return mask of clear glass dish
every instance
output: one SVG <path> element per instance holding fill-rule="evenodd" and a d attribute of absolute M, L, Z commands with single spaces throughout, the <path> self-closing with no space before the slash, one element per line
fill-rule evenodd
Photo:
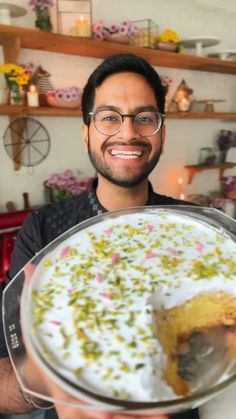
<path fill-rule="evenodd" d="M 104 249 L 111 248 L 111 269 L 115 266 L 122 254 L 120 241 L 128 256 L 122 256 L 123 260 L 118 282 L 114 286 L 113 290 L 93 291 L 88 306 L 96 302 L 96 309 L 101 319 L 105 319 L 104 304 L 110 307 L 125 299 L 115 296 L 115 287 L 123 292 L 120 281 L 125 280 L 124 284 L 134 277 L 132 270 L 142 266 L 146 267 L 141 275 L 159 278 L 152 292 L 147 291 L 151 296 L 158 288 L 158 293 L 151 304 L 154 312 L 160 313 L 163 306 L 166 310 L 184 303 L 196 295 L 222 291 L 222 285 L 212 287 L 212 272 L 207 273 L 211 280 L 201 280 L 201 262 L 210 258 L 214 248 L 223 270 L 231 269 L 230 280 L 225 279 L 224 287 L 236 298 L 235 276 L 233 268 L 236 264 L 236 222 L 216 209 L 190 206 L 163 206 L 161 207 L 137 207 L 103 214 L 88 220 L 70 229 L 39 252 L 13 279 L 3 292 L 3 319 L 5 336 L 9 353 L 18 379 L 24 390 L 45 400 L 55 401 L 86 409 L 143 413 L 173 413 L 197 407 L 230 385 L 236 379 L 236 351 L 235 326 L 236 322 L 207 330 L 206 334 L 197 327 L 189 337 L 187 352 L 192 356 L 185 356 L 186 342 L 178 342 L 175 354 L 178 359 L 178 374 L 187 382 L 190 389 L 187 394 L 178 395 L 167 387 L 162 375 L 166 357 L 165 351 L 161 351 L 160 365 L 155 364 L 156 372 L 160 373 L 162 390 L 160 395 L 155 384 L 147 398 L 145 392 L 138 396 L 141 383 L 143 392 L 149 385 L 149 377 L 145 382 L 148 369 L 144 369 L 144 375 L 140 375 L 141 362 L 137 362 L 137 374 L 133 368 L 132 379 L 138 385 L 130 400 L 120 394 L 109 394 L 109 385 L 102 388 L 103 382 L 97 369 L 97 385 L 93 376 L 79 373 L 76 377 L 71 373 L 77 360 L 74 354 L 81 351 L 84 329 L 80 327 L 82 323 L 76 317 L 76 338 L 67 327 L 69 312 L 75 302 L 82 301 L 85 286 L 76 279 L 94 276 L 98 288 L 100 283 L 106 284 L 106 279 L 96 271 L 100 269 Z M 30 356 L 52 383 L 62 390 L 56 399 L 46 388 L 40 388 L 38 380 L 30 383 L 26 381 L 24 374 L 24 364 Z M 179 271 L 190 259 L 192 263 L 197 263 L 197 277 L 192 288 L 188 290 L 185 283 L 179 283 L 170 291 L 168 287 L 170 276 L 180 279 Z M 146 353 L 130 352 L 130 348 L 118 345 L 118 352 L 123 356 L 122 360 L 142 355 L 146 358 Z M 109 375 L 114 366 L 114 349 L 105 364 L 98 364 L 104 375 Z M 164 233 L 163 243 L 155 242 L 155 246 L 150 248 L 150 241 L 155 232 L 157 236 Z M 113 321 L 113 326 L 98 337 L 102 348 L 104 339 L 117 327 Z M 55 318 L 50 317 L 50 301 L 56 301 L 57 310 Z M 164 249 L 169 255 L 167 260 L 174 264 L 170 267 L 163 254 L 157 261 L 157 253 Z M 140 250 L 134 251 L 135 246 L 145 248 L 146 260 L 142 263 Z M 98 325 L 89 325 L 95 336 L 101 325 L 99 321 Z M 129 301 L 125 307 L 124 316 L 128 315 L 130 321 L 129 305 L 134 303 Z M 78 306 L 74 312 L 80 317 L 85 312 Z M 76 265 L 78 270 L 76 277 L 67 275 L 74 270 Z M 72 282 L 71 289 L 64 285 L 66 279 Z M 225 346 L 225 341 L 233 343 L 229 351 Z M 99 297 L 106 299 L 99 310 Z M 92 367 L 96 364 L 96 357 L 88 362 Z M 91 347 L 87 346 L 83 354 L 90 354 Z M 142 335 L 136 341 L 136 345 L 145 340 Z M 142 240 L 136 239 L 144 227 Z M 73 298 L 65 303 L 64 294 L 66 288 L 67 298 Z M 149 287 L 145 278 L 143 293 Z M 130 287 L 131 294 L 136 294 L 136 288 Z M 154 266 L 162 262 L 163 273 L 159 266 Z M 192 255 L 192 242 L 195 249 Z M 89 253 L 89 266 L 86 258 Z M 123 331 L 123 326 L 116 333 Z M 83 372 L 87 369 L 83 364 Z M 124 332 L 125 340 L 128 334 Z M 230 337 L 227 341 L 227 333 Z"/>

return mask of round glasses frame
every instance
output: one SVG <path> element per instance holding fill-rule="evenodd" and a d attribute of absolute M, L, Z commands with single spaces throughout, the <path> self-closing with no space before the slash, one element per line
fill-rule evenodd
<path fill-rule="evenodd" d="M 99 132 L 104 135 L 113 135 L 117 134 L 120 130 L 123 124 L 124 120 L 124 118 L 128 117 L 132 118 L 132 123 L 135 130 L 139 135 L 144 136 L 152 136 L 156 134 L 160 129 L 165 121 L 166 115 L 156 111 L 147 110 L 141 111 L 135 114 L 121 114 L 119 111 L 111 109 L 98 109 L 100 110 L 88 112 L 91 119 L 94 123 L 94 125 L 98 132 Z M 104 112 L 106 111 L 110 112 L 109 111 L 113 112 L 117 114 L 121 117 L 120 122 L 120 124 L 119 128 L 111 132 L 105 132 L 98 128 L 96 124 L 96 117 L 100 112 Z M 137 115 L 141 115 L 146 112 L 150 112 L 154 114 L 158 117 L 159 117 L 159 122 L 156 129 L 152 133 L 144 134 L 140 133 L 137 129 L 135 125 L 135 119 Z"/>

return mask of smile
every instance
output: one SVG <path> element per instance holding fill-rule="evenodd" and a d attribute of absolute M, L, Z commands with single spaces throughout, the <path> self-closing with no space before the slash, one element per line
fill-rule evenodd
<path fill-rule="evenodd" d="M 125 150 L 127 151 L 113 149 L 111 150 L 109 150 L 109 152 L 112 156 L 117 157 L 124 159 L 128 159 L 139 158 L 143 155 L 143 152 L 141 151 L 131 150 L 133 151 Z"/>

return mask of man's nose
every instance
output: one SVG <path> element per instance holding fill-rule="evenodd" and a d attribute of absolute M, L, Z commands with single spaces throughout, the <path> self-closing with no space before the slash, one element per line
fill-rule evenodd
<path fill-rule="evenodd" d="M 128 139 L 139 138 L 140 136 L 141 135 L 137 133 L 135 129 L 135 127 L 133 123 L 133 118 L 128 116 L 124 116 L 123 118 L 123 122 L 119 131 L 117 135 L 122 138 Z"/>

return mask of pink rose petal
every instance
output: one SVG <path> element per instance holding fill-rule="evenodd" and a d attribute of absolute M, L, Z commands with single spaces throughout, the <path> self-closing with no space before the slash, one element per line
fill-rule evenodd
<path fill-rule="evenodd" d="M 119 261 L 120 257 L 118 253 L 113 253 L 111 258 L 112 262 L 112 265 L 118 264 L 116 263 Z"/>
<path fill-rule="evenodd" d="M 146 255 L 146 259 L 150 259 L 156 256 L 155 255 L 152 251 L 148 252 Z"/>
<path fill-rule="evenodd" d="M 104 235 L 109 237 L 111 235 L 112 231 L 112 230 L 108 228 L 109 229 L 105 229 L 103 232 Z"/>
<path fill-rule="evenodd" d="M 98 273 L 95 275 L 95 279 L 97 283 L 100 283 L 104 281 L 104 278 L 102 274 Z"/>
<path fill-rule="evenodd" d="M 101 294 L 102 297 L 106 299 L 112 300 L 113 297 L 111 293 L 109 292 L 105 292 Z"/>
<path fill-rule="evenodd" d="M 204 245 L 202 243 L 198 242 L 197 241 L 195 248 L 197 252 L 202 253 L 203 249 L 204 249 Z"/>
<path fill-rule="evenodd" d="M 57 326 L 60 326 L 61 325 L 61 321 L 55 320 L 51 320 L 48 322 Z"/>
<path fill-rule="evenodd" d="M 65 246 L 67 247 L 63 248 L 60 254 L 61 259 L 62 258 L 68 255 L 70 251 L 71 247 L 69 246 Z"/>
<path fill-rule="evenodd" d="M 147 225 L 147 230 L 150 232 L 153 230 L 154 226 L 150 224 Z"/>
<path fill-rule="evenodd" d="M 168 250 L 167 248 L 168 253 L 172 256 L 179 256 L 180 255 L 179 251 L 178 251 L 174 249 L 169 248 Z"/>

